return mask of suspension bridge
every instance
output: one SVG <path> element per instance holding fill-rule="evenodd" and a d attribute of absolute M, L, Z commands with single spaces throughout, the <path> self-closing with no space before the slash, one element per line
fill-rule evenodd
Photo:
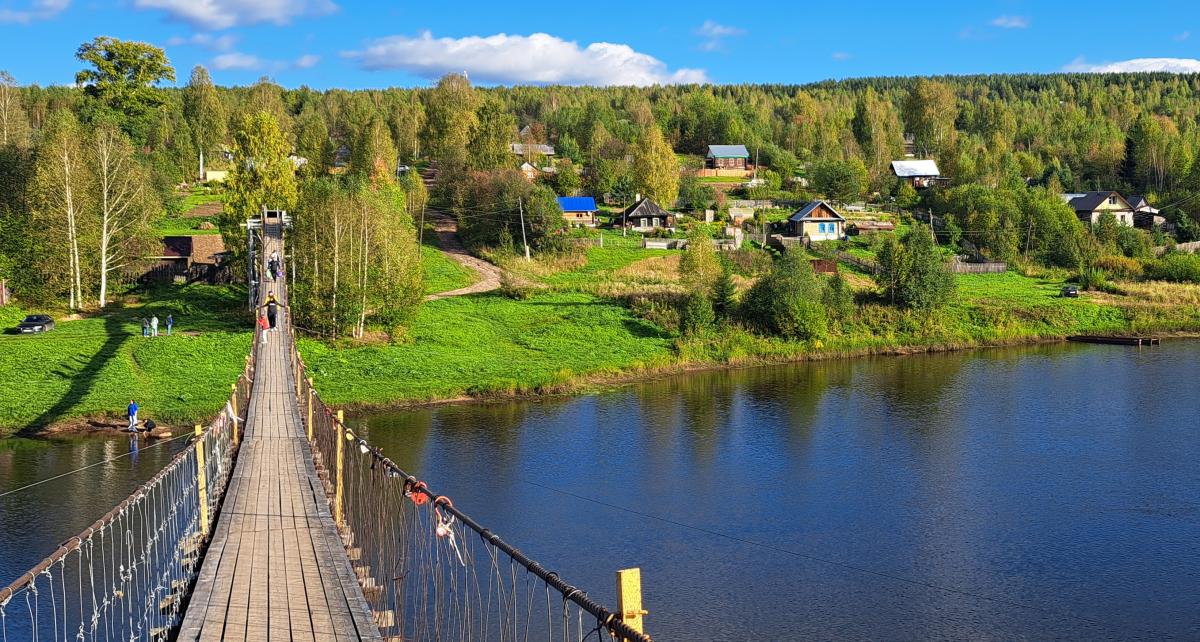
<path fill-rule="evenodd" d="M 253 348 L 224 408 L 208 426 L 196 425 L 194 438 L 169 464 L 130 496 L 0 592 L 0 640 L 102 640 L 107 641 L 294 640 L 622 640 L 650 642 L 644 631 L 639 569 L 617 571 L 617 608 L 608 608 L 493 533 L 424 482 L 406 472 L 346 426 L 342 414 L 323 403 L 295 346 L 284 276 L 268 284 L 267 256 L 285 257 L 286 215 L 266 212 L 247 231 L 259 244 L 250 261 L 251 301 L 262 306 L 273 293 L 280 306 L 276 330 L 255 329 Z"/>

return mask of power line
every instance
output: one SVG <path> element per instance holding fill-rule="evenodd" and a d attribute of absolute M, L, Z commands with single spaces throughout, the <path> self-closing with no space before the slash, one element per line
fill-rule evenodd
<path fill-rule="evenodd" d="M 192 436 L 191 433 L 186 433 L 149 445 L 136 451 L 131 451 L 106 460 L 99 461 L 70 471 L 31 483 L 21 487 L 0 493 L 0 498 L 13 494 L 71 475 L 105 464 L 114 462 L 123 458 L 131 456 L 136 452 L 140 452 Z"/>

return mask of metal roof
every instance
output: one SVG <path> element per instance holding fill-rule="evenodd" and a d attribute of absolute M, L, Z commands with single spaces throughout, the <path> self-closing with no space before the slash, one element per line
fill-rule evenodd
<path fill-rule="evenodd" d="M 597 208 L 593 197 L 558 197 L 557 200 L 560 207 L 564 212 L 595 212 Z"/>
<path fill-rule="evenodd" d="M 1111 196 L 1119 199 L 1126 206 L 1121 209 L 1133 209 L 1125 199 L 1119 193 L 1109 190 L 1107 191 L 1092 191 L 1081 194 L 1070 195 L 1074 197 L 1067 200 L 1068 204 L 1077 212 L 1093 212 Z"/>
<path fill-rule="evenodd" d="M 554 146 L 542 144 L 530 144 L 514 143 L 510 145 L 511 152 L 518 155 L 525 155 L 527 151 L 542 155 L 550 156 L 555 154 Z"/>
<path fill-rule="evenodd" d="M 903 178 L 918 177 L 933 177 L 940 176 L 940 172 L 934 160 L 897 160 L 891 162 L 891 167 L 896 176 Z"/>
<path fill-rule="evenodd" d="M 823 205 L 833 213 L 836 219 L 822 219 L 825 220 L 846 220 L 830 205 L 825 201 L 811 201 L 790 216 L 788 221 L 794 221 L 809 220 L 812 214 L 819 206 Z"/>
<path fill-rule="evenodd" d="M 708 157 L 717 158 L 749 158 L 749 153 L 745 145 L 708 145 Z"/>

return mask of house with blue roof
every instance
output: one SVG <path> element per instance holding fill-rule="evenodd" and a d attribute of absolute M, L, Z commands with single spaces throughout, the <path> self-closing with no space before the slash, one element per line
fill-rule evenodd
<path fill-rule="evenodd" d="M 596 213 L 598 209 L 593 197 L 558 197 L 557 201 L 563 212 L 564 221 L 573 226 L 596 227 Z"/>
<path fill-rule="evenodd" d="M 749 153 L 745 145 L 709 145 L 706 157 L 706 169 L 746 170 L 749 159 Z"/>
<path fill-rule="evenodd" d="M 810 241 L 821 241 L 842 239 L 845 235 L 845 228 L 846 219 L 825 201 L 813 201 L 806 204 L 787 219 L 790 236 L 802 238 L 806 238 Z"/>

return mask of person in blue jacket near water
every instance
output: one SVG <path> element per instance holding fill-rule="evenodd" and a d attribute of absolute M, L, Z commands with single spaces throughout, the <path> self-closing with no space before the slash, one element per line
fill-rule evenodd
<path fill-rule="evenodd" d="M 136 432 L 137 430 L 138 421 L 137 416 L 139 408 L 138 404 L 132 398 L 127 408 L 127 412 L 129 421 L 128 431 L 132 432 Z"/>

